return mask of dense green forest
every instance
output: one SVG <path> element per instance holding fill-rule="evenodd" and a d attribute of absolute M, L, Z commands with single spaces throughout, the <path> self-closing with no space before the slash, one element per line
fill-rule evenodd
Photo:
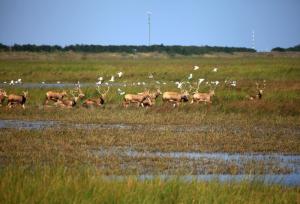
<path fill-rule="evenodd" d="M 28 44 L 20 45 L 16 44 L 10 47 L 0 43 L 0 51 L 19 51 L 42 52 L 49 52 L 64 51 L 85 52 L 90 53 L 113 52 L 133 53 L 140 52 L 144 53 L 151 52 L 157 52 L 171 54 L 179 54 L 184 55 L 201 54 L 221 52 L 227 53 L 240 52 L 256 52 L 256 50 L 247 48 L 239 47 L 231 47 L 209 46 L 180 46 L 178 45 L 166 46 L 162 44 L 160 45 L 154 45 L 148 46 L 142 45 L 138 46 L 130 45 L 80 45 L 71 45 L 63 47 L 56 45 L 38 45 Z"/>

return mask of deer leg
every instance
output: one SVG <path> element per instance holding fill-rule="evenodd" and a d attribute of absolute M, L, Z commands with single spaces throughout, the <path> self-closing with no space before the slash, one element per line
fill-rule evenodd
<path fill-rule="evenodd" d="M 44 103 L 44 105 L 47 105 L 48 103 L 48 98 L 46 96 Z"/>

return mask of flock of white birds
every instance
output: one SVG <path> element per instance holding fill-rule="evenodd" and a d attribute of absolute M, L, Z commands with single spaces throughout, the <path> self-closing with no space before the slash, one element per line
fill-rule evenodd
<path fill-rule="evenodd" d="M 97 87 L 105 85 L 105 86 L 109 86 L 120 78 L 124 76 L 124 72 L 120 71 L 113 75 L 112 75 L 106 79 L 105 81 L 103 76 L 98 77 L 97 80 L 95 84 Z M 175 81 L 171 81 L 178 89 L 183 90 L 183 89 L 188 87 L 192 87 L 191 82 L 191 81 L 194 77 L 194 73 L 189 73 L 186 79 L 179 81 L 173 82 Z M 199 78 L 197 82 L 197 90 L 198 90 L 200 86 L 204 81 L 206 86 L 214 86 L 215 89 L 220 83 L 220 81 L 206 81 L 206 83 L 204 78 Z M 11 86 L 21 84 L 23 83 L 21 78 L 20 78 L 16 80 L 11 80 L 10 82 L 4 81 L 3 83 Z M 229 85 L 233 87 L 237 87 L 237 81 L 235 80 L 226 80 L 225 79 L 224 84 Z M 133 82 L 129 85 L 134 86 L 145 86 L 148 84 L 147 83 L 143 81 L 139 82 Z M 167 83 L 168 82 L 155 80 L 155 84 L 159 86 L 162 85 L 167 85 Z M 125 91 L 118 87 L 117 92 L 120 95 L 124 95 Z M 194 72 L 200 69 L 200 67 L 196 65 L 192 67 Z M 148 76 L 148 79 L 150 79 L 154 80 L 154 76 L 151 72 Z M 218 68 L 214 67 L 211 71 L 212 72 L 218 72 Z M 78 81 L 75 85 L 75 86 L 80 87 L 80 82 Z M 122 83 L 122 86 L 126 87 L 129 83 Z M 61 81 L 57 81 L 56 84 L 61 84 Z M 42 81 L 41 84 L 45 84 L 47 82 Z"/>

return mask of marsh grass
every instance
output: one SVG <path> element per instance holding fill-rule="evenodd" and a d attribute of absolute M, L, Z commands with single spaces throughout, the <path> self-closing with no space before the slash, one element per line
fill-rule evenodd
<path fill-rule="evenodd" d="M 253 182 L 232 183 L 208 182 L 185 182 L 175 179 L 167 181 L 159 179 L 141 181 L 134 176 L 127 177 L 123 180 L 107 180 L 103 175 L 137 175 L 150 172 L 158 174 L 162 172 L 181 175 L 203 173 L 226 173 L 230 174 L 247 173 L 290 173 L 290 168 L 279 168 L 275 161 L 263 162 L 246 161 L 242 164 L 226 163 L 216 160 L 201 160 L 193 161 L 186 159 L 139 157 L 135 158 L 118 154 L 98 155 L 99 149 L 121 148 L 129 148 L 136 151 L 163 152 L 192 152 L 265 153 L 299 154 L 300 150 L 299 126 L 300 122 L 300 60 L 299 55 L 256 54 L 252 55 L 236 54 L 228 56 L 213 55 L 184 57 L 180 56 L 168 56 L 155 53 L 142 55 L 110 54 L 83 54 L 82 53 L 0 53 L 0 82 L 21 79 L 25 82 L 78 82 L 95 83 L 99 75 L 107 79 L 118 71 L 122 71 L 126 74 L 117 82 L 141 82 L 152 83 L 150 88 L 155 89 L 155 79 L 169 84 L 160 87 L 162 91 L 177 90 L 173 82 L 185 79 L 190 72 L 194 74 L 194 82 L 199 78 L 210 80 L 238 80 L 237 88 L 222 86 L 218 87 L 210 109 L 203 105 L 183 104 L 177 109 L 162 103 L 160 97 L 154 107 L 147 109 L 132 107 L 125 109 L 121 106 L 122 96 L 117 94 L 117 87 L 112 87 L 103 108 L 86 109 L 79 106 L 69 110 L 43 107 L 43 103 L 47 89 L 38 87 L 29 90 L 29 97 L 26 110 L 19 108 L 9 109 L 0 106 L 0 119 L 45 120 L 53 120 L 65 123 L 128 124 L 143 124 L 153 128 L 157 125 L 180 125 L 187 130 L 195 126 L 207 126 L 210 130 L 202 132 L 175 132 L 167 129 L 163 131 L 152 131 L 148 128 L 136 130 L 104 129 L 77 129 L 68 127 L 36 130 L 0 129 L 0 202 L 9 203 L 300 203 L 299 187 L 290 188 Z M 255 94 L 255 82 L 268 81 L 262 101 L 249 101 L 244 98 L 249 94 Z M 143 91 L 145 87 L 129 87 L 119 87 L 128 93 L 135 93 Z M 87 97 L 97 97 L 94 86 L 83 88 Z M 25 88 L 14 86 L 10 87 L 6 86 L 7 93 L 21 93 Z M 201 68 L 196 72 L 191 71 L 195 64 Z M 214 66 L 220 68 L 217 73 L 210 72 Z M 154 80 L 147 79 L 150 72 L 154 74 Z M 208 91 L 209 87 L 201 86 L 200 91 Z"/>
<path fill-rule="evenodd" d="M 46 129 L 42 131 L 22 130 L 4 130 L 0 132 L 0 165 L 3 167 L 11 165 L 29 167 L 33 166 L 46 165 L 52 166 L 63 165 L 72 168 L 76 168 L 81 165 L 89 165 L 94 167 L 104 174 L 111 175 L 159 174 L 163 172 L 167 174 L 234 174 L 249 173 L 264 174 L 268 173 L 283 174 L 290 173 L 291 169 L 287 167 L 282 167 L 274 160 L 260 162 L 248 160 L 237 162 L 227 162 L 217 159 L 197 159 L 162 157 L 155 157 L 147 156 L 147 154 L 136 157 L 123 154 L 118 151 L 109 151 L 105 154 L 101 154 L 101 150 L 120 149 L 118 150 L 130 149 L 142 152 L 230 152 L 234 153 L 238 152 L 243 153 L 252 152 L 267 153 L 278 152 L 288 154 L 295 154 L 299 153 L 300 142 L 298 136 L 291 136 L 287 137 L 281 134 L 264 136 L 228 134 L 204 133 L 191 134 L 183 133 L 175 133 L 167 131 L 163 132 L 114 130 L 78 130 L 63 128 L 65 129 Z"/>
<path fill-rule="evenodd" d="M 84 167 L 80 167 L 73 169 L 61 166 L 54 168 L 45 166 L 30 168 L 19 168 L 10 166 L 0 170 L 0 198 L 2 202 L 7 203 L 242 203 L 298 203 L 300 198 L 300 190 L 296 187 L 286 187 L 275 185 L 265 185 L 259 182 L 252 181 L 221 183 L 217 181 L 207 182 L 198 182 L 194 181 L 186 182 L 176 178 L 165 180 L 160 178 L 149 180 L 139 180 L 133 176 L 126 177 L 121 180 L 111 180 L 104 177 L 92 168 Z"/>

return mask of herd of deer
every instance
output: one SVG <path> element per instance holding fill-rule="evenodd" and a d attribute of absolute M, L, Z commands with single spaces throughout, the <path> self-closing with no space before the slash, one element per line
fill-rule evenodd
<path fill-rule="evenodd" d="M 70 95 L 73 97 L 69 97 L 66 91 L 59 92 L 55 91 L 49 91 L 46 93 L 44 105 L 48 105 L 49 101 L 53 101 L 54 106 L 58 107 L 69 108 L 76 106 L 78 99 L 83 100 L 82 106 L 87 108 L 90 107 L 100 107 L 104 105 L 107 94 L 111 88 L 109 86 L 103 93 L 98 86 L 97 91 L 100 95 L 96 98 L 92 98 L 84 99 L 85 95 L 79 87 L 74 88 L 76 89 L 70 91 Z M 157 98 L 162 94 L 162 98 L 163 102 L 170 102 L 175 107 L 179 106 L 180 103 L 189 101 L 189 91 L 175 92 L 166 92 L 162 93 L 159 88 L 156 91 L 152 92 L 148 90 L 140 93 L 134 94 L 125 94 L 123 100 L 123 106 L 127 107 L 131 104 L 137 104 L 138 107 L 146 107 L 153 106 Z M 28 95 L 27 91 L 21 95 L 11 94 L 7 95 L 6 91 L 0 88 L 0 105 L 1 107 L 7 97 L 7 106 L 11 108 L 20 104 L 24 110 L 25 109 L 25 105 Z M 212 104 L 212 98 L 215 93 L 213 89 L 207 93 L 199 93 L 197 89 L 191 96 L 191 103 L 199 103 Z M 247 99 L 252 100 L 258 100 L 262 98 L 263 88 L 260 88 L 257 82 L 257 94 L 247 96 Z"/>

